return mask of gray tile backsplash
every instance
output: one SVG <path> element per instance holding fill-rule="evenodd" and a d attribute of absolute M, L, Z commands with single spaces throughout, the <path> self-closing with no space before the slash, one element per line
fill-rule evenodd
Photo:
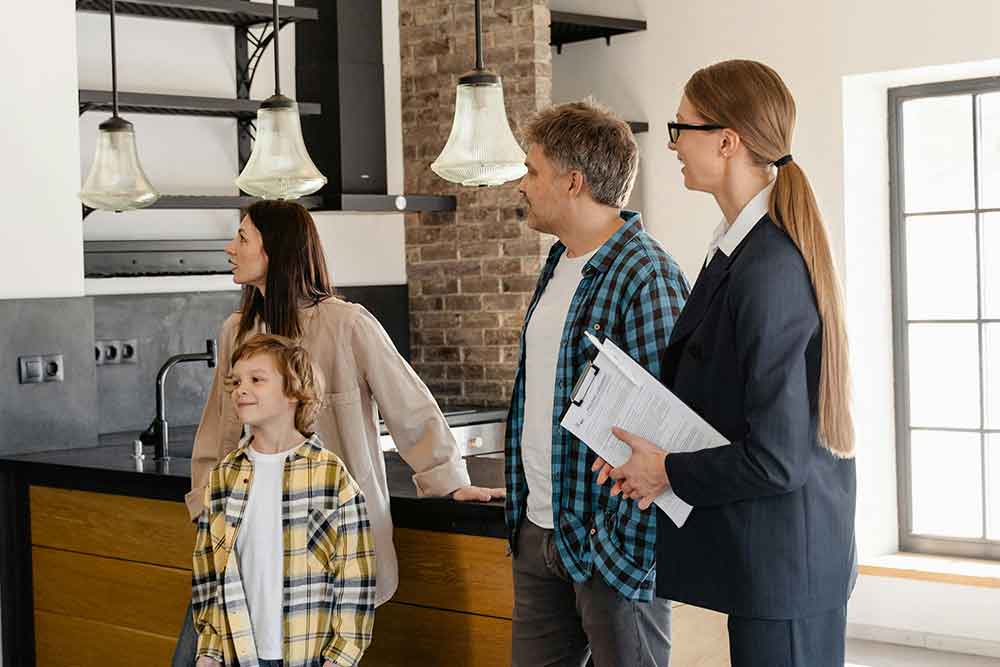
<path fill-rule="evenodd" d="M 97 434 L 146 429 L 155 414 L 155 379 L 162 364 L 175 353 L 204 352 L 206 338 L 216 338 L 222 322 L 239 307 L 239 291 L 160 294 L 136 294 L 57 299 L 0 300 L 0 340 L 6 343 L 0 362 L 0 454 L 94 446 Z M 166 418 L 172 427 L 198 424 L 214 372 L 203 362 L 187 362 L 172 367 L 165 384 Z M 342 297 L 364 304 L 380 319 L 404 356 L 408 352 L 409 336 L 406 285 L 344 288 Z M 63 354 L 65 382 L 20 385 L 18 381 L 18 356 L 57 354 Z M 137 341 L 137 364 L 95 364 L 95 341 Z"/>
<path fill-rule="evenodd" d="M 0 340 L 5 345 L 0 359 L 0 453 L 17 453 L 95 445 L 98 432 L 97 383 L 93 354 L 94 310 L 91 297 L 69 298 L 0 300 Z M 28 355 L 57 354 L 63 354 L 64 382 L 19 384 L 18 357 Z"/>
<path fill-rule="evenodd" d="M 158 370 L 170 355 L 191 352 L 204 352 L 206 338 L 217 338 L 220 325 L 238 306 L 240 292 L 205 292 L 197 293 L 121 295 L 94 297 L 95 340 L 138 339 L 138 363 L 97 366 L 97 381 L 100 421 L 99 428 L 102 433 L 141 429 L 148 426 L 155 414 L 155 381 Z M 203 362 L 186 362 L 175 366 L 168 373 L 165 385 L 166 417 L 171 426 L 198 424 L 214 371 Z"/>

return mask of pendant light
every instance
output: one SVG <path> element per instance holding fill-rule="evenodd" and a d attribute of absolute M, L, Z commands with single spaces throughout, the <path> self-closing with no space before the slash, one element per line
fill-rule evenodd
<path fill-rule="evenodd" d="M 139 162 L 133 125 L 119 116 L 117 83 L 116 56 L 115 0 L 111 0 L 110 10 L 112 83 L 112 98 L 113 116 L 100 124 L 94 160 L 78 198 L 87 206 L 99 210 L 123 211 L 149 206 L 159 198 L 159 193 L 152 187 Z"/>
<path fill-rule="evenodd" d="M 273 38 L 275 93 L 261 104 L 257 114 L 255 141 L 250 158 L 235 183 L 243 191 L 254 196 L 270 199 L 295 199 L 315 192 L 324 186 L 328 181 L 311 160 L 303 140 L 298 106 L 296 102 L 280 93 L 280 82 L 278 0 L 273 0 Z"/>
<path fill-rule="evenodd" d="M 431 169 L 443 179 L 466 186 L 494 186 L 523 177 L 527 170 L 524 161 L 526 156 L 514 137 L 507 120 L 500 76 L 484 68 L 482 48 L 480 0 L 475 0 L 475 20 L 476 58 L 475 69 L 460 78 L 457 88 L 454 119 L 450 135 L 442 152 L 432 164 Z"/>

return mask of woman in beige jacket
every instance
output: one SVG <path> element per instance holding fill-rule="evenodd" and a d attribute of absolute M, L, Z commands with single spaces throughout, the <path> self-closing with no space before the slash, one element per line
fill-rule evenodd
<path fill-rule="evenodd" d="M 334 297 L 318 235 L 310 214 L 297 203 L 263 200 L 250 206 L 226 252 L 233 267 L 234 282 L 244 286 L 241 308 L 224 322 L 219 337 L 219 362 L 196 436 L 192 458 L 192 489 L 185 499 L 192 521 L 201 513 L 204 490 L 210 471 L 221 458 L 237 447 L 242 429 L 225 389 L 231 353 L 237 341 L 251 333 L 266 332 L 301 340 L 325 378 L 325 402 L 314 427 L 327 447 L 339 456 L 364 492 L 376 545 L 376 606 L 388 601 L 398 586 L 398 568 L 392 537 L 389 494 L 376 417 L 376 403 L 400 455 L 414 471 L 413 479 L 419 496 L 451 496 L 458 501 L 484 501 L 503 496 L 504 490 L 472 487 L 460 451 L 441 412 L 429 390 L 401 356 L 378 321 L 363 307 Z M 174 655 L 174 667 L 193 665 L 195 648 L 189 612 Z"/>

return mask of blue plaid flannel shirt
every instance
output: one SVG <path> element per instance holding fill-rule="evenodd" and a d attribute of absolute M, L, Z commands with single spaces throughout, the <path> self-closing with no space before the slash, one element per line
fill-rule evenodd
<path fill-rule="evenodd" d="M 594 353 L 582 332 L 589 330 L 600 338 L 607 336 L 656 377 L 674 324 L 689 293 L 689 283 L 672 257 L 644 230 L 639 212 L 622 211 L 623 225 L 588 261 L 569 309 L 563 331 L 555 379 L 552 439 L 552 498 L 556 545 L 566 570 L 576 583 L 588 580 L 595 567 L 605 581 L 628 599 L 651 601 L 655 586 L 656 511 L 640 511 L 634 501 L 609 496 L 610 484 L 598 486 L 591 467 L 596 457 L 591 450 L 559 425 L 577 379 Z M 535 307 L 566 247 L 557 241 L 550 251 L 529 306 L 521 336 L 520 360 L 507 421 L 505 449 L 506 523 L 512 553 L 516 556 L 517 531 L 525 515 L 528 490 L 520 453 L 524 413 L 525 330 Z"/>

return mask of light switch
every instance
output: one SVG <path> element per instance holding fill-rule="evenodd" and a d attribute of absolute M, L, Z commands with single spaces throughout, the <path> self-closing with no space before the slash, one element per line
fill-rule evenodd
<path fill-rule="evenodd" d="M 44 381 L 43 362 L 40 356 L 31 356 L 19 357 L 19 372 L 21 384 L 40 383 Z"/>

